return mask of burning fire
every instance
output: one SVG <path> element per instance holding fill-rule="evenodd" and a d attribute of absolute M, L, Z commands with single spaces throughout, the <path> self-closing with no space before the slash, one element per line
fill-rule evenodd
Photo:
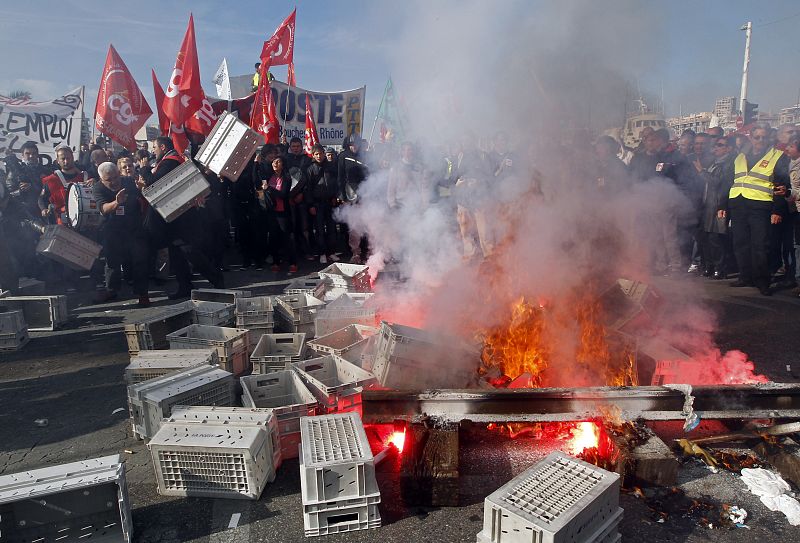
<path fill-rule="evenodd" d="M 574 455 L 580 455 L 585 449 L 598 448 L 600 441 L 600 429 L 597 423 L 585 421 L 583 422 L 578 422 L 572 432 L 572 437 L 568 443 L 569 450 L 568 452 Z"/>
<path fill-rule="evenodd" d="M 393 446 L 402 454 L 405 441 L 405 431 L 394 431 L 390 436 L 388 440 L 388 444 Z"/>

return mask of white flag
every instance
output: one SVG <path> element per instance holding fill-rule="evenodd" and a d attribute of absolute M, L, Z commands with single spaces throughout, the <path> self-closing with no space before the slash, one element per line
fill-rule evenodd
<path fill-rule="evenodd" d="M 213 81 L 216 87 L 218 97 L 225 100 L 232 100 L 230 80 L 226 57 L 222 62 L 215 74 Z"/>

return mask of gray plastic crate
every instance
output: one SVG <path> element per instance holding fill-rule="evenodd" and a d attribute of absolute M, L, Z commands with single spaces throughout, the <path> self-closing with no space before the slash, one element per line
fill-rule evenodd
<path fill-rule="evenodd" d="M 579 541 L 594 541 L 592 533 L 599 537 L 618 522 L 622 511 L 619 507 L 619 475 L 605 470 L 556 451 L 552 453 L 510 481 L 485 499 L 484 510 L 484 525 L 478 541 L 487 541 L 493 543 L 527 543 L 534 541 L 545 543 L 557 543 Z"/>
<path fill-rule="evenodd" d="M 184 303 L 191 307 L 194 313 L 194 323 L 198 324 L 214 326 L 229 326 L 234 324 L 234 312 L 235 308 L 234 304 L 201 300 L 190 300 Z"/>
<path fill-rule="evenodd" d="M 381 498 L 375 475 L 374 458 L 361 420 L 357 413 L 350 413 L 300 418 L 301 438 L 300 473 L 301 479 L 301 493 L 303 505 L 324 504 L 350 499 Z"/>
<path fill-rule="evenodd" d="M 306 335 L 302 333 L 285 333 L 283 334 L 266 334 L 261 336 L 258 343 L 252 353 L 250 359 L 254 373 L 263 374 L 286 369 L 290 363 L 305 359 L 306 347 Z"/>
<path fill-rule="evenodd" d="M 125 333 L 128 345 L 129 355 L 135 355 L 143 350 L 167 349 L 169 345 L 167 338 L 168 334 L 192 324 L 194 317 L 192 308 L 185 304 L 177 304 L 142 321 L 125 325 Z"/>
<path fill-rule="evenodd" d="M 318 272 L 321 279 L 329 279 L 334 288 L 344 288 L 349 291 L 358 292 L 367 292 L 371 291 L 371 282 L 368 271 L 368 266 L 340 262 L 332 264 Z"/>
<path fill-rule="evenodd" d="M 382 525 L 378 505 L 363 504 L 365 505 L 332 505 L 330 508 L 311 512 L 304 512 L 304 528 L 305 536 L 310 537 L 346 532 L 378 528 Z"/>
<path fill-rule="evenodd" d="M 89 271 L 100 254 L 102 247 L 90 239 L 63 225 L 51 225 L 46 227 L 45 233 L 41 237 L 35 251 L 72 269 Z"/>
<path fill-rule="evenodd" d="M 242 328 L 259 327 L 263 327 L 274 324 L 273 296 L 256 296 L 258 297 L 238 298 L 235 307 L 236 325 Z"/>
<path fill-rule="evenodd" d="M 124 466 L 119 455 L 110 456 L 0 476 L 0 541 L 8 542 L 100 541 L 110 543 L 130 543 L 132 539 L 132 523 Z"/>
<path fill-rule="evenodd" d="M 191 160 L 187 160 L 176 168 L 172 170 L 156 182 L 142 190 L 142 195 L 156 212 L 168 223 L 172 222 L 186 211 L 195 205 L 197 199 L 208 195 L 211 191 L 211 187 L 201 172 Z"/>
<path fill-rule="evenodd" d="M 318 336 L 314 339 L 308 342 L 308 347 L 312 350 L 321 355 L 326 354 L 335 354 L 341 356 L 345 353 L 366 343 L 370 337 L 374 335 L 378 332 L 378 328 L 355 324 L 350 324 L 329 334 L 322 336 Z"/>
<path fill-rule="evenodd" d="M 294 324 L 302 324 L 313 323 L 318 311 L 325 306 L 325 302 L 322 301 L 309 294 L 294 294 L 292 295 L 283 295 L 275 297 L 275 304 L 276 317 L 281 316 L 286 320 Z"/>
<path fill-rule="evenodd" d="M 236 182 L 244 169 L 249 165 L 254 153 L 259 145 L 263 144 L 263 137 L 233 115 L 224 111 L 196 154 L 196 160 L 218 175 L 223 175 L 232 182 Z"/>
<path fill-rule="evenodd" d="M 19 279 L 18 295 L 31 296 L 42 296 L 46 295 L 46 286 L 44 282 L 36 279 L 27 277 Z"/>
<path fill-rule="evenodd" d="M 191 300 L 202 301 L 221 302 L 219 303 L 235 304 L 237 299 L 251 297 L 251 291 L 247 290 L 233 289 L 193 289 L 191 292 Z"/>
<path fill-rule="evenodd" d="M 298 294 L 309 294 L 314 295 L 315 291 L 319 285 L 321 281 L 319 278 L 297 278 L 290 282 L 283 291 L 283 294 L 289 295 Z"/>
<path fill-rule="evenodd" d="M 134 434 L 140 439 L 150 438 L 157 432 L 163 419 L 170 416 L 172 408 L 177 405 L 232 406 L 236 403 L 236 382 L 232 374 L 219 368 L 203 365 L 189 368 L 164 376 L 128 386 L 129 407 Z"/>
<path fill-rule="evenodd" d="M 268 408 L 273 410 L 277 419 L 282 456 L 285 459 L 298 457 L 298 446 L 300 442 L 300 417 L 317 415 L 318 403 L 316 399 L 296 373 L 289 369 L 264 375 L 253 375 L 240 378 L 242 389 L 242 404 L 247 407 Z"/>
<path fill-rule="evenodd" d="M 22 349 L 30 341 L 30 337 L 26 327 L 25 328 L 15 333 L 5 334 L 0 334 L 0 352 L 9 351 L 16 351 Z"/>
<path fill-rule="evenodd" d="M 156 378 L 188 368 L 200 365 L 218 366 L 219 360 L 216 350 L 211 349 L 193 350 L 140 351 L 139 355 L 132 357 L 130 363 L 125 370 L 125 380 L 128 385 L 137 383 Z M 165 353 L 168 355 L 149 356 L 148 353 Z"/>
<path fill-rule="evenodd" d="M 321 405 L 328 411 L 342 411 L 360 408 L 361 398 L 361 392 L 364 386 L 376 383 L 375 376 L 359 367 L 336 355 L 329 355 L 304 361 L 292 363 L 292 367 L 297 371 Z"/>
<path fill-rule="evenodd" d="M 220 366 L 224 369 L 238 376 L 251 372 L 248 358 L 249 346 L 249 335 L 247 330 L 243 329 L 193 324 L 166 335 L 171 349 L 195 349 L 199 347 L 212 347 L 216 349 L 219 356 Z"/>
<path fill-rule="evenodd" d="M 411 388 L 465 388 L 474 378 L 480 363 L 479 351 L 458 338 L 450 336 L 437 334 L 424 330 L 383 321 L 376 337 L 376 353 L 371 370 L 382 386 L 398 389 Z"/>
<path fill-rule="evenodd" d="M 0 335 L 6 335 L 15 334 L 26 329 L 27 325 L 22 310 L 8 309 L 0 305 Z"/>
<path fill-rule="evenodd" d="M 60 296 L 9 296 L 0 300 L 0 308 L 6 307 L 12 310 L 22 310 L 29 331 L 53 331 L 69 320 L 67 297 L 60 294 Z"/>
<path fill-rule="evenodd" d="M 171 496 L 258 499 L 267 483 L 274 479 L 275 473 L 272 457 L 271 439 L 269 433 L 262 428 L 251 426 L 233 426 L 222 424 L 207 424 L 165 422 L 149 444 L 157 481 L 159 495 Z"/>

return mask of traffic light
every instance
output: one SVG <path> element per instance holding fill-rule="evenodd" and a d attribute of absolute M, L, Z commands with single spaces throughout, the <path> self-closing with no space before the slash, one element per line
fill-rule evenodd
<path fill-rule="evenodd" d="M 743 110 L 744 124 L 746 125 L 751 123 L 757 121 L 758 117 L 758 104 L 750 102 L 746 100 L 742 103 L 744 104 Z"/>

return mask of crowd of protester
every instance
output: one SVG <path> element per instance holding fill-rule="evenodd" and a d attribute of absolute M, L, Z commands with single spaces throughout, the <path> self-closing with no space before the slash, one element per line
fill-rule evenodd
<path fill-rule="evenodd" d="M 126 280 L 143 307 L 149 305 L 149 285 L 167 264 L 178 285 L 170 299 L 187 298 L 192 288 L 192 273 L 200 274 L 218 289 L 224 287 L 230 245 L 238 251 L 237 267 L 297 273 L 299 258 L 326 264 L 341 259 L 362 264 L 370 253 L 369 241 L 362 233 L 350 230 L 335 211 L 341 206 L 359 205 L 361 183 L 382 169 L 388 178 L 385 201 L 387 211 L 440 205 L 451 214 L 460 231 L 465 259 L 489 257 L 498 241 L 485 207 L 471 205 L 491 194 L 493 181 L 521 175 L 535 192 L 540 190 L 538 176 L 524 171 L 504 132 L 489 140 L 464 138 L 461 144 L 428 151 L 406 141 L 397 146 L 382 144 L 368 150 L 365 141 L 356 136 L 345 138 L 341 150 L 316 146 L 307 155 L 299 137 L 281 145 L 264 144 L 236 182 L 218 176 L 196 162 L 211 187 L 211 194 L 168 224 L 145 201 L 141 192 L 190 158 L 177 153 L 170 138 L 158 137 L 149 149 L 114 154 L 98 145 L 82 145 L 77 159 L 68 147 L 57 148 L 54 166 L 45 166 L 34 143 L 23 144 L 19 156 L 8 153 L 0 185 L 0 289 L 17 290 L 19 276 L 36 277 L 67 291 L 79 288 L 81 274 L 35 254 L 36 241 L 48 224 L 68 224 L 66 194 L 71 183 L 91 187 L 102 221 L 98 228 L 80 232 L 103 245 L 103 260 L 89 274 L 98 286 L 97 302 L 116 299 Z M 688 130 L 673 142 L 667 130 L 645 129 L 637 149 L 624 149 L 614 137 L 575 138 L 573 149 L 581 157 L 560 173 L 588 180 L 600 197 L 621 193 L 635 183 L 668 183 L 681 197 L 665 204 L 665 213 L 656 226 L 658 241 L 650 247 L 652 271 L 666 275 L 698 274 L 717 280 L 738 274 L 731 287 L 754 287 L 767 296 L 776 288 L 797 289 L 796 247 L 800 246 L 797 196 L 800 192 L 800 135 L 793 126 L 755 125 L 748 134 L 724 134 L 719 127 L 697 134 Z"/>

